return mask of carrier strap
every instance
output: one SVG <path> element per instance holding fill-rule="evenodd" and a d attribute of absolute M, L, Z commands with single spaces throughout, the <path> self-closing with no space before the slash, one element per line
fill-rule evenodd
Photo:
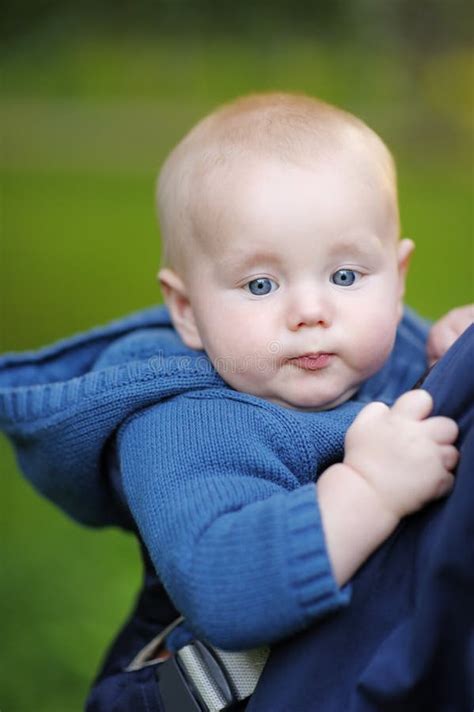
<path fill-rule="evenodd" d="M 269 655 L 270 648 L 266 646 L 244 651 L 225 651 L 198 640 L 193 641 L 173 654 L 167 651 L 164 644 L 168 635 L 185 620 L 181 615 L 150 641 L 133 659 L 126 670 L 132 672 L 148 666 L 156 665 L 160 691 L 166 710 L 175 710 L 178 698 L 181 712 L 222 712 L 245 700 L 251 696 L 255 689 Z"/>

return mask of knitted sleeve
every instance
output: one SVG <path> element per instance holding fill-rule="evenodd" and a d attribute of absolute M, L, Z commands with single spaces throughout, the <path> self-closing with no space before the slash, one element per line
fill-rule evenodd
<path fill-rule="evenodd" d="M 159 574 L 173 601 L 195 634 L 222 648 L 241 649 L 277 641 L 348 602 L 348 591 L 340 591 L 333 577 L 326 551 L 314 484 L 306 473 L 293 472 L 287 443 L 290 436 L 276 418 L 263 408 L 228 397 L 211 397 L 202 392 L 177 397 L 141 413 L 128 422 L 119 434 L 119 454 L 124 487 L 131 510 Z"/>

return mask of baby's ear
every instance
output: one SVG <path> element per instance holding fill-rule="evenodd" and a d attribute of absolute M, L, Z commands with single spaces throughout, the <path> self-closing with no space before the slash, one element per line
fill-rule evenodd
<path fill-rule="evenodd" d="M 415 246 L 414 242 L 411 239 L 405 238 L 399 241 L 397 250 L 398 254 L 397 258 L 400 283 L 400 297 L 403 297 L 405 289 L 405 283 L 409 265 Z"/>
<path fill-rule="evenodd" d="M 410 262 L 411 257 L 415 248 L 415 244 L 411 239 L 405 238 L 399 241 L 397 249 L 398 276 L 399 278 L 399 298 L 400 302 L 399 306 L 400 314 L 400 319 L 403 314 L 403 299 L 405 291 L 406 278 Z"/>
<path fill-rule="evenodd" d="M 166 304 L 168 306 L 174 327 L 180 336 L 183 342 L 190 348 L 201 350 L 203 347 L 186 287 L 183 281 L 175 271 L 168 268 L 164 268 L 159 271 L 157 275 Z"/>

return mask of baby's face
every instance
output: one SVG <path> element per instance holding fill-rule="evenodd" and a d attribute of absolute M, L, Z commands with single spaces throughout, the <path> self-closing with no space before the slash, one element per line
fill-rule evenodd
<path fill-rule="evenodd" d="M 224 380 L 236 390 L 259 396 L 287 407 L 307 409 L 330 409 L 351 397 L 363 381 L 382 367 L 392 348 L 399 319 L 404 282 L 404 270 L 411 248 L 409 241 L 396 242 L 396 222 L 383 191 L 346 161 L 333 159 L 318 164 L 318 170 L 264 161 L 236 168 L 231 175 L 213 183 L 213 201 L 207 234 L 198 243 L 186 285 L 199 342 L 192 345 L 203 348 Z"/>

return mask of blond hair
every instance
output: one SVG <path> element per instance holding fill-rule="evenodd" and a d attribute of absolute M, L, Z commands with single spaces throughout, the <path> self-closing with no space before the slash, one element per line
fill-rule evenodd
<path fill-rule="evenodd" d="M 209 205 L 209 179 L 219 170 L 231 170 L 237 158 L 276 158 L 287 163 L 312 166 L 316 161 L 342 151 L 350 151 L 361 163 L 375 167 L 377 185 L 384 187 L 398 227 L 398 215 L 395 165 L 391 153 L 380 137 L 361 120 L 349 113 L 317 99 L 303 95 L 280 93 L 267 93 L 245 96 L 218 108 L 199 122 L 181 141 L 168 156 L 159 175 L 157 190 L 158 212 L 162 235 L 164 264 L 180 269 L 191 242 L 199 233 L 202 223 L 200 217 Z"/>

